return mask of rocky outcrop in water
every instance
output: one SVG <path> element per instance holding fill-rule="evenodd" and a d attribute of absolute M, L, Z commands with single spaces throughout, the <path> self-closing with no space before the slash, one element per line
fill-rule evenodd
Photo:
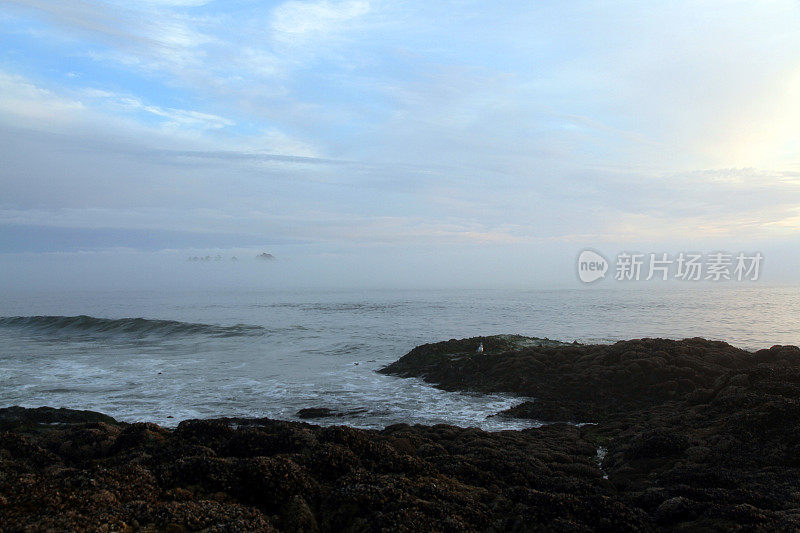
<path fill-rule="evenodd" d="M 493 337 L 477 337 L 472 339 L 448 341 L 420 346 L 379 372 L 406 377 L 419 377 L 445 390 L 469 390 L 485 392 L 508 392 L 537 399 L 515 410 L 515 414 L 543 420 L 569 420 L 579 422 L 595 422 L 673 401 L 707 401 L 729 387 L 748 386 L 750 372 L 760 373 L 767 369 L 794 369 L 800 362 L 800 349 L 792 346 L 778 346 L 753 353 L 733 347 L 726 343 L 697 339 L 678 341 L 662 339 L 645 339 L 619 342 L 609 345 L 552 344 L 537 346 L 509 346 L 503 339 L 493 343 Z M 487 352 L 478 355 L 472 347 L 482 342 Z"/>
<path fill-rule="evenodd" d="M 800 348 L 782 345 L 750 353 L 723 343 L 699 339 L 682 340 L 646 339 L 619 342 L 612 345 L 582 345 L 511 347 L 502 346 L 477 355 L 471 347 L 485 341 L 485 337 L 420 346 L 381 371 L 388 374 L 420 377 L 447 390 L 470 390 L 513 393 L 534 398 L 500 415 L 551 421 L 590 422 L 579 430 L 581 438 L 598 445 L 603 453 L 602 467 L 621 502 L 647 513 L 653 528 L 726 531 L 731 529 L 796 530 L 800 529 Z"/>
<path fill-rule="evenodd" d="M 296 414 L 297 417 L 304 420 L 315 419 L 352 417 L 367 412 L 367 408 L 363 408 L 344 410 L 339 410 L 323 407 L 312 407 L 300 409 Z"/>

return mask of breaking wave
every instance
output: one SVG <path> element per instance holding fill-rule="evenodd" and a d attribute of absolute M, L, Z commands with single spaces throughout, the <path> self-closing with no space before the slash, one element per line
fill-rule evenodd
<path fill-rule="evenodd" d="M 100 336 L 122 334 L 136 336 L 204 335 L 214 337 L 262 336 L 268 331 L 261 326 L 242 324 L 227 326 L 183 322 L 179 321 L 138 318 L 109 319 L 82 315 L 78 316 L 28 316 L 0 317 L 0 328 L 15 328 L 47 334 L 72 334 L 84 336 Z"/>

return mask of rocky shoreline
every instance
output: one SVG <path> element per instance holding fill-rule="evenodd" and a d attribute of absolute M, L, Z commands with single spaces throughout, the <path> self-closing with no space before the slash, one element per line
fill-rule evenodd
<path fill-rule="evenodd" d="M 394 425 L 379 431 L 263 419 L 188 420 L 171 430 L 147 423 L 127 424 L 88 410 L 0 408 L 0 531 L 532 531 L 625 531 L 734 530 L 795 531 L 800 529 L 800 348 L 780 345 L 753 353 L 706 339 L 640 339 L 608 345 L 578 345 L 511 335 L 455 340 L 421 346 L 381 371 L 392 375 L 421 378 L 444 389 L 513 393 L 533 399 L 497 416 L 526 417 L 551 422 L 541 428 L 498 432 L 448 426 Z M 308 415 L 337 416 L 311 410 Z"/>

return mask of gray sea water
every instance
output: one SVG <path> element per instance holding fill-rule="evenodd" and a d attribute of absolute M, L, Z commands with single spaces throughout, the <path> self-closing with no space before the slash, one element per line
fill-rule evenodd
<path fill-rule="evenodd" d="M 478 395 L 440 391 L 418 380 L 384 376 L 374 372 L 422 343 L 479 335 L 513 333 L 569 341 L 608 343 L 623 339 L 646 337 L 684 338 L 698 336 L 726 341 L 751 350 L 778 344 L 800 344 L 800 288 L 730 284 L 666 290 L 652 287 L 599 290 L 302 291 L 1 293 L 0 299 L 0 348 L 0 405 L 51 406 L 102 411 L 124 421 L 151 421 L 171 426 L 183 419 L 228 416 L 266 417 L 293 419 L 300 408 L 317 407 L 360 411 L 347 417 L 318 421 L 378 428 L 394 423 L 445 423 L 493 430 L 523 428 L 532 424 L 490 416 L 523 400 L 505 395 Z"/>

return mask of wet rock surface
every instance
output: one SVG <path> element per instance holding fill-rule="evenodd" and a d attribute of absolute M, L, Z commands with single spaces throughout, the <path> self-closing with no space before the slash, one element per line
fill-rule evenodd
<path fill-rule="evenodd" d="M 98 413 L 63 410 L 0 409 L 0 531 L 625 531 L 795 531 L 800 529 L 800 348 L 779 346 L 753 353 L 702 339 L 679 341 L 648 339 L 598 346 L 533 343 L 506 336 L 469 339 L 419 347 L 384 371 L 405 376 L 418 376 L 450 390 L 504 391 L 535 398 L 502 415 L 592 423 L 580 426 L 558 423 L 521 431 L 490 432 L 450 426 L 390 426 L 380 431 L 261 419 L 189 420 L 170 430 L 148 423 L 124 424 Z M 485 353 L 474 352 L 483 341 Z"/>
<path fill-rule="evenodd" d="M 470 347 L 484 341 L 484 337 L 421 346 L 381 371 L 388 374 L 419 377 L 444 389 L 509 392 L 532 398 L 499 415 L 545 420 L 592 423 L 580 426 L 580 438 L 603 448 L 602 468 L 616 492 L 616 500 L 647 513 L 652 528 L 668 530 L 796 530 L 800 529 L 800 348 L 782 345 L 751 353 L 717 341 L 648 339 L 622 341 L 612 345 L 577 345 L 528 347 L 517 349 L 500 348 L 476 355 Z"/>
<path fill-rule="evenodd" d="M 103 422 L 112 424 L 116 422 L 112 417 L 97 412 L 66 409 L 57 409 L 49 407 L 43 407 L 28 409 L 17 406 L 5 408 L 0 408 L 0 431 L 34 429 L 40 428 L 46 424 L 70 424 L 84 422 Z"/>
<path fill-rule="evenodd" d="M 0 433 L 0 530 L 225 531 L 404 531 L 527 530 L 534 526 L 566 530 L 597 527 L 618 531 L 652 528 L 652 519 L 640 509 L 620 501 L 612 484 L 603 478 L 595 459 L 596 447 L 581 436 L 579 427 L 554 425 L 532 430 L 492 433 L 443 425 L 434 427 L 395 425 L 379 431 L 260 419 L 246 424 L 224 419 L 183 421 L 174 431 L 144 423 L 79 422 Z"/>
<path fill-rule="evenodd" d="M 311 407 L 300 409 L 296 414 L 297 417 L 304 420 L 308 419 L 339 418 L 353 416 L 367 412 L 365 408 L 352 409 L 348 410 L 339 410 L 323 407 Z"/>

